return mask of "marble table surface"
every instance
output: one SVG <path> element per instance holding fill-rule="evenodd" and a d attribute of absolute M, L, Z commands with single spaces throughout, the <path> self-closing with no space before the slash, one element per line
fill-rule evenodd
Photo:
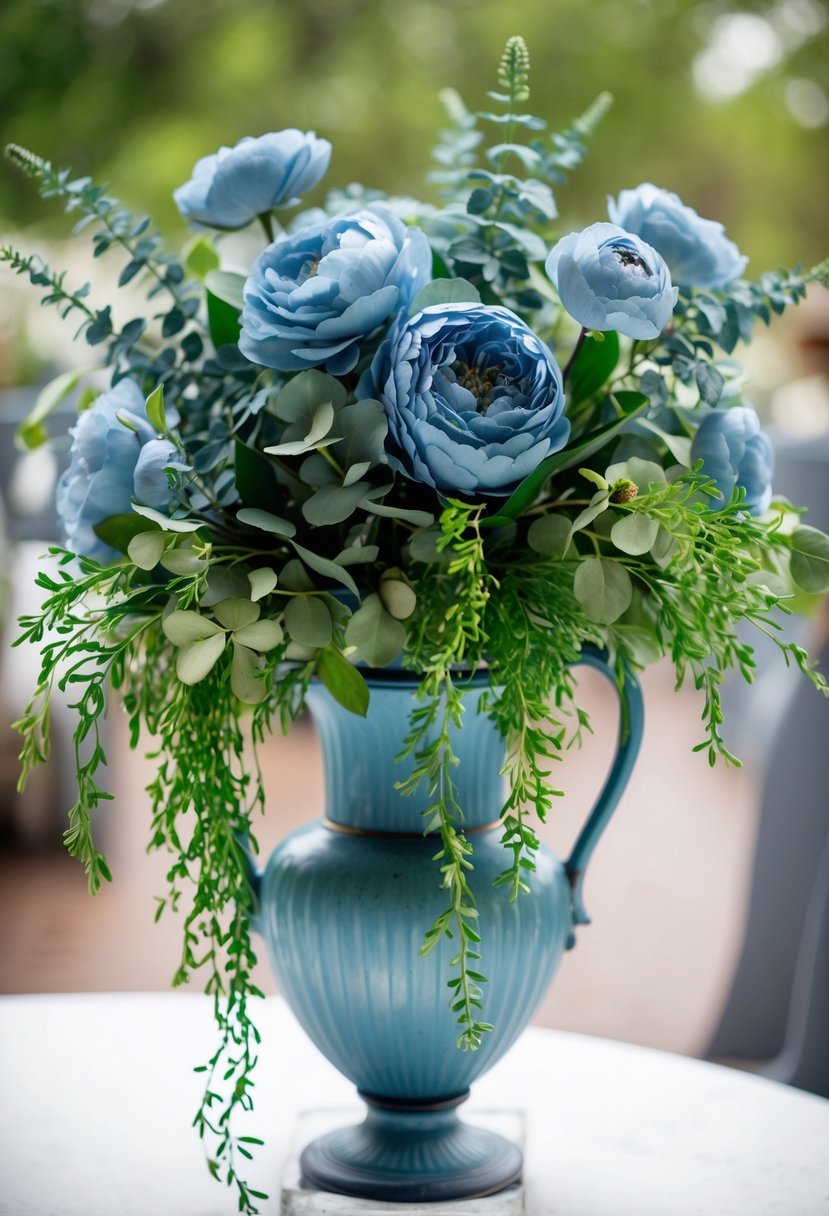
<path fill-rule="evenodd" d="M 824 1216 L 829 1210 L 829 1102 L 760 1078 L 681 1057 L 600 1039 L 531 1027 L 493 1071 L 476 1084 L 466 1110 L 524 1110 L 526 1118 L 525 1190 L 528 1216 Z M 237 1210 L 234 1193 L 210 1181 L 191 1122 L 200 1094 L 200 1077 L 191 1071 L 209 1055 L 213 1041 L 210 1000 L 194 994 L 95 994 L 0 998 L 0 1214 L 13 1216 L 229 1216 Z M 279 1212 L 279 1185 L 301 1110 L 354 1105 L 354 1090 L 311 1046 L 280 998 L 269 998 L 257 1011 L 263 1042 L 257 1074 L 256 1111 L 239 1130 L 267 1140 L 248 1170 L 250 1184 L 271 1195 L 260 1209 L 269 1216 Z"/>

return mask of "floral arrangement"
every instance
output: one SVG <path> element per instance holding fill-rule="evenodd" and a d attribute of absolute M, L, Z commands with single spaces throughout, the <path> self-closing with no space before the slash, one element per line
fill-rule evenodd
<path fill-rule="evenodd" d="M 779 615 L 829 587 L 829 540 L 772 491 L 773 451 L 749 403 L 735 348 L 829 274 L 829 266 L 744 279 L 746 260 L 718 223 L 702 218 L 670 191 L 644 184 L 608 200 L 608 217 L 574 233 L 561 228 L 554 193 L 585 155 L 585 142 L 611 104 L 604 94 L 562 134 L 522 109 L 529 96 L 527 47 L 512 37 L 501 60 L 492 111 L 469 113 L 455 93 L 444 94 L 450 120 L 435 152 L 432 204 L 351 186 L 312 211 L 295 210 L 328 169 L 329 143 L 294 129 L 243 140 L 199 161 L 175 201 L 197 232 L 181 258 L 98 186 L 12 146 L 7 155 L 91 231 L 96 255 L 122 253 L 121 285 L 143 279 L 154 313 L 116 325 L 111 308 L 92 303 L 89 283 L 75 290 L 40 260 L 5 248 L 1 257 L 69 318 L 112 376 L 104 393 L 71 371 L 45 389 L 20 435 L 30 447 L 46 441 L 48 416 L 68 393 L 77 393 L 78 417 L 57 499 L 66 542 L 38 580 L 46 596 L 41 613 L 22 620 L 22 641 L 42 646 L 42 671 L 22 722 L 24 773 L 48 756 L 49 697 L 56 686 L 75 691 L 78 798 L 69 815 L 66 846 L 84 865 L 92 892 L 111 875 L 89 829 L 105 759 L 98 734 L 108 688 L 119 692 L 136 746 L 143 730 L 157 742 L 150 847 L 170 851 L 169 888 L 157 912 L 183 911 L 184 947 L 174 985 L 205 972 L 221 1034 L 195 1124 L 209 1143 L 210 1170 L 238 1187 L 240 1211 L 254 1211 L 257 1197 L 239 1172 L 252 1140 L 231 1134 L 233 1109 L 250 1107 L 257 1035 L 252 1019 L 251 887 L 245 850 L 264 791 L 245 748 L 295 720 L 313 678 L 354 714 L 365 714 L 370 694 L 363 672 L 398 663 L 421 677 L 406 747 L 433 799 L 423 829 L 440 837 L 435 881 L 446 891 L 445 913 L 424 931 L 426 951 L 447 934 L 459 942 L 448 989 L 463 1048 L 475 1049 L 487 1031 L 478 961 L 473 854 L 453 792 L 452 730 L 461 722 L 464 671 L 489 668 L 489 712 L 507 743 L 503 896 L 514 900 L 530 890 L 537 839 L 531 817 L 546 818 L 554 795 L 547 764 L 588 725 L 569 668 L 586 645 L 608 653 L 618 680 L 666 654 L 701 693 L 704 752 L 734 762 L 721 735 L 720 683 L 732 667 L 751 681 L 754 662 L 742 623 L 768 634 L 824 694 L 828 689 L 800 649 L 780 637 Z M 266 245 L 244 273 L 223 266 L 223 233 L 261 223 Z"/>

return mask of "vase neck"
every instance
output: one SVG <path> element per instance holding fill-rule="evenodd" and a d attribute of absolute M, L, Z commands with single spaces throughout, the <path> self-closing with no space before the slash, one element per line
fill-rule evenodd
<path fill-rule="evenodd" d="M 411 755 L 396 761 L 404 746 L 411 712 L 417 705 L 417 685 L 401 674 L 400 678 L 369 678 L 370 702 L 365 719 L 342 708 L 319 683 L 308 690 L 308 702 L 322 746 L 326 788 L 326 816 L 332 823 L 355 830 L 420 835 L 425 825 L 424 813 L 433 801 L 424 782 L 413 795 L 405 797 L 394 787 L 412 773 L 416 765 Z M 461 729 L 451 728 L 452 747 L 460 762 L 451 774 L 457 801 L 462 813 L 461 828 L 474 829 L 499 820 L 503 801 L 501 771 L 504 759 L 504 744 L 493 722 L 478 709 L 487 685 L 483 682 L 468 686 L 462 693 L 464 712 Z"/>

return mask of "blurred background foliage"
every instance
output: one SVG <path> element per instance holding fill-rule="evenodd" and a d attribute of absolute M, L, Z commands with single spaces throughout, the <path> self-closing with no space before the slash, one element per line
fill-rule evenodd
<path fill-rule="evenodd" d="M 674 189 L 703 214 L 719 218 L 750 258 L 750 274 L 781 263 L 815 262 L 827 254 L 825 215 L 829 180 L 829 104 L 822 75 L 829 61 L 826 6 L 818 0 L 500 0 L 125 0 L 5 0 L 0 9 L 0 137 L 28 146 L 56 162 L 107 180 L 129 206 L 152 213 L 161 229 L 178 236 L 181 227 L 170 196 L 197 158 L 241 137 L 287 126 L 313 129 L 332 140 L 335 152 L 326 185 L 356 180 L 394 192 L 421 193 L 429 149 L 443 116 L 438 91 L 453 85 L 473 109 L 484 104 L 506 36 L 523 32 L 533 57 L 531 109 L 561 129 L 604 88 L 614 93 L 616 104 L 596 137 L 587 163 L 558 202 L 567 225 L 605 219 L 605 194 L 647 180 Z M 66 231 L 66 220 L 34 197 L 31 185 L 5 165 L 0 178 L 0 229 L 29 227 L 53 235 Z"/>

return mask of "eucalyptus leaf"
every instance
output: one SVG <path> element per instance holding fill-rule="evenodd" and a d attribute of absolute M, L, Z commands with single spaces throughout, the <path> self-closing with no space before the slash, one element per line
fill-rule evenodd
<path fill-rule="evenodd" d="M 581 562 L 577 568 L 574 583 L 574 594 L 588 618 L 598 623 L 609 624 L 618 619 L 626 610 L 630 604 L 632 596 L 632 584 L 627 570 L 619 563 L 596 557 L 590 557 Z"/>
<path fill-rule="evenodd" d="M 338 703 L 351 712 L 363 717 L 367 714 L 370 696 L 369 689 L 364 678 L 354 666 L 346 660 L 337 648 L 329 644 L 321 650 L 317 660 L 316 672 L 321 681 Z"/>
<path fill-rule="evenodd" d="M 599 490 L 592 497 L 589 505 L 580 512 L 573 521 L 571 527 L 572 533 L 585 527 L 601 514 L 608 509 L 610 496 L 608 490 Z"/>
<path fill-rule="evenodd" d="M 551 513 L 538 517 L 530 526 L 527 536 L 527 543 L 536 553 L 562 560 L 570 547 L 572 536 L 572 528 L 569 518 L 560 514 Z"/>
<path fill-rule="evenodd" d="M 167 535 L 160 531 L 153 530 L 142 532 L 134 536 L 128 544 L 127 553 L 130 559 L 136 567 L 149 572 L 154 569 L 163 555 L 168 539 Z"/>
<path fill-rule="evenodd" d="M 804 525 L 795 529 L 790 538 L 791 551 L 790 568 L 792 579 L 803 590 L 812 594 L 821 594 L 829 589 L 829 537 L 818 529 Z"/>
<path fill-rule="evenodd" d="M 679 542 L 664 527 L 660 526 L 651 549 L 651 554 L 656 564 L 663 568 L 668 565 L 670 561 L 679 548 Z"/>
<path fill-rule="evenodd" d="M 279 444 L 266 447 L 264 451 L 267 455 L 286 456 L 299 455 L 314 449 L 320 445 L 323 439 L 327 439 L 330 445 L 336 438 L 329 436 L 335 415 L 334 407 L 329 400 L 318 405 L 313 413 L 307 433 L 301 438 L 284 440 Z M 305 426 L 300 423 L 295 426 L 289 427 L 285 434 L 292 434 L 295 429 L 305 430 Z"/>
<path fill-rule="evenodd" d="M 218 602 L 213 608 L 213 613 L 216 618 L 225 629 L 236 631 L 258 620 L 260 615 L 260 607 L 248 599 L 232 597 Z"/>
<path fill-rule="evenodd" d="M 336 456 L 342 467 L 350 471 L 352 465 L 386 463 L 385 442 L 388 430 L 388 420 L 382 403 L 372 398 L 366 398 L 344 407 L 337 412 L 336 423 L 338 431 L 342 437 L 336 448 Z"/>
<path fill-rule="evenodd" d="M 262 567 L 247 573 L 251 589 L 251 600 L 255 602 L 262 599 L 273 591 L 277 584 L 277 576 L 274 570 L 268 567 Z"/>
<path fill-rule="evenodd" d="M 203 526 L 202 522 L 189 519 L 174 519 L 153 508 L 133 501 L 132 508 L 136 513 L 158 525 L 165 531 L 183 533 L 196 531 L 199 527 Z"/>
<path fill-rule="evenodd" d="M 687 468 L 691 466 L 691 439 L 685 435 L 676 435 L 664 430 L 646 418 L 642 418 L 638 423 L 660 439 L 679 463 Z"/>
<path fill-rule="evenodd" d="M 230 675 L 231 691 L 244 704 L 258 705 L 266 697 L 266 688 L 261 676 L 261 663 L 257 656 L 249 649 L 235 638 L 233 642 Z"/>
<path fill-rule="evenodd" d="M 347 571 L 333 561 L 318 555 L 291 541 L 296 552 L 305 565 L 316 573 L 344 586 L 359 598 L 357 585 Z"/>
<path fill-rule="evenodd" d="M 164 386 L 159 383 L 146 399 L 146 407 L 147 417 L 150 423 L 156 431 L 163 434 L 167 432 L 166 414 L 164 404 Z"/>
<path fill-rule="evenodd" d="M 221 628 L 215 623 L 194 610 L 175 610 L 162 619 L 162 628 L 165 635 L 175 646 L 184 646 L 196 641 L 211 637 L 222 632 Z"/>
<path fill-rule="evenodd" d="M 283 630 L 277 621 L 270 619 L 261 619 L 239 628 L 234 632 L 233 640 L 254 651 L 265 653 L 273 649 L 283 641 Z"/>
<path fill-rule="evenodd" d="M 462 278 L 442 278 L 433 281 L 420 290 L 414 298 L 409 308 L 409 316 L 413 316 L 427 307 L 451 303 L 481 303 L 480 293 L 473 284 Z"/>
<path fill-rule="evenodd" d="M 161 559 L 161 565 L 173 574 L 181 576 L 193 575 L 199 573 L 208 567 L 208 562 L 197 554 L 191 546 L 184 545 L 174 548 L 166 552 Z"/>
<path fill-rule="evenodd" d="M 372 461 L 363 461 L 349 466 L 343 479 L 343 486 L 347 487 L 359 481 L 370 470 Z"/>
<path fill-rule="evenodd" d="M 625 461 L 614 463 L 606 469 L 605 476 L 608 482 L 612 485 L 620 481 L 629 480 L 635 484 L 640 495 L 644 495 L 653 486 L 663 486 L 667 483 L 665 473 L 660 465 L 653 461 L 634 456 Z"/>
<path fill-rule="evenodd" d="M 93 526 L 93 530 L 98 537 L 114 549 L 123 554 L 127 554 L 129 544 L 136 535 L 150 531 L 156 531 L 153 523 L 134 513 L 130 512 L 112 516 Z"/>
<path fill-rule="evenodd" d="M 650 551 L 656 540 L 660 526 L 658 521 L 638 511 L 631 511 L 615 522 L 610 533 L 610 539 L 617 549 L 630 555 L 640 555 Z"/>
<path fill-rule="evenodd" d="M 356 565 L 371 564 L 375 562 L 379 555 L 379 547 L 375 545 L 366 545 L 361 544 L 349 546 L 334 558 L 335 563 L 344 567 L 350 567 Z"/>
<path fill-rule="evenodd" d="M 238 313 L 242 311 L 244 304 L 244 292 L 245 276 L 239 273 L 212 269 L 205 274 L 205 285 L 207 289 L 214 297 L 230 306 Z"/>
<path fill-rule="evenodd" d="M 285 625 L 292 640 L 302 645 L 314 648 L 324 647 L 331 641 L 333 628 L 331 613 L 324 601 L 318 596 L 298 596 L 289 599 L 285 612 Z"/>
<path fill-rule="evenodd" d="M 396 519 L 419 528 L 430 528 L 435 522 L 433 514 L 419 510 L 401 508 L 367 500 L 361 504 L 364 510 L 379 517 Z"/>
<path fill-rule="evenodd" d="M 293 523 L 269 512 L 256 508 L 243 507 L 237 513 L 237 520 L 242 524 L 289 539 L 295 535 L 296 527 Z"/>
<path fill-rule="evenodd" d="M 16 430 L 15 439 L 19 445 L 33 451 L 47 441 L 48 434 L 43 424 L 54 411 L 69 395 L 84 376 L 97 369 L 97 367 L 86 367 L 65 372 L 54 378 L 40 391 L 30 412 Z"/>
<path fill-rule="evenodd" d="M 406 631 L 403 625 L 386 610 L 378 594 L 373 593 L 366 597 L 361 606 L 352 616 L 346 627 L 345 640 L 347 645 L 355 647 L 361 659 L 373 667 L 383 667 L 392 661 L 404 647 L 406 639 Z"/>
<path fill-rule="evenodd" d="M 416 593 L 412 587 L 402 580 L 390 578 L 383 578 L 380 583 L 379 594 L 385 609 L 397 620 L 404 620 L 411 616 L 415 609 L 417 602 Z"/>
<path fill-rule="evenodd" d="M 371 489 L 370 483 L 362 481 L 346 486 L 342 485 L 324 486 L 320 488 L 302 504 L 302 513 L 308 523 L 315 527 L 323 527 L 339 523 L 350 517 L 361 503 L 367 491 Z"/>
<path fill-rule="evenodd" d="M 223 653 L 226 643 L 226 635 L 221 632 L 216 635 L 192 642 L 182 648 L 177 656 L 176 671 L 179 680 L 186 685 L 195 685 L 207 676 Z"/>
<path fill-rule="evenodd" d="M 319 406 L 329 403 L 336 412 L 344 406 L 347 396 L 346 389 L 338 380 L 316 369 L 309 369 L 294 376 L 276 397 L 274 407 L 275 414 L 284 422 L 294 424 L 309 423 Z"/>

